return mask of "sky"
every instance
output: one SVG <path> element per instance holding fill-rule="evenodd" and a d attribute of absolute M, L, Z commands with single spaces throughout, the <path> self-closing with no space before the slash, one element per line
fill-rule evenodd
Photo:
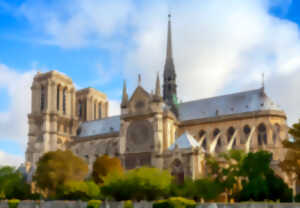
<path fill-rule="evenodd" d="M 300 16 L 299 12 L 300 2 L 296 0 L 147 0 L 32 0 L 0 0 L 0 165 L 18 165 L 24 161 L 28 133 L 27 114 L 30 113 L 31 97 L 30 89 L 33 77 L 39 71 L 59 70 L 71 77 L 76 88 L 93 87 L 107 94 L 110 101 L 109 115 L 119 114 L 119 109 L 123 80 L 127 81 L 129 95 L 136 87 L 138 74 L 141 74 L 143 86 L 150 91 L 154 88 L 156 73 L 162 74 L 165 57 L 168 13 L 172 13 L 172 27 L 173 53 L 177 76 L 178 96 L 181 101 L 185 101 L 260 88 L 262 84 L 262 74 L 264 74 L 266 93 L 287 113 L 289 126 L 300 118 L 300 98 L 298 90 L 300 90 L 300 38 Z"/>

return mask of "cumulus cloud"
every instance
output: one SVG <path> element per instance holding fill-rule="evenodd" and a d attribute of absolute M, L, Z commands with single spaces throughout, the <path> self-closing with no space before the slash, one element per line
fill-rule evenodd
<path fill-rule="evenodd" d="M 130 0 L 101 1 L 95 0 L 70 0 L 60 1 L 58 4 L 56 1 L 52 3 L 48 1 L 34 1 L 28 0 L 23 3 L 19 10 L 20 14 L 25 16 L 36 28 L 36 29 L 44 31 L 44 37 L 39 37 L 44 43 L 53 44 L 66 48 L 89 46 L 93 43 L 98 45 L 98 47 L 105 47 L 109 48 L 113 47 L 118 48 L 119 46 L 117 41 L 112 44 L 112 37 L 115 37 L 126 32 L 124 27 L 128 21 L 128 17 L 131 11 L 133 6 Z"/>
<path fill-rule="evenodd" d="M 20 164 L 24 162 L 24 158 L 20 156 L 11 154 L 5 152 L 0 150 L 0 166 L 4 166 L 6 165 L 18 167 L 20 166 Z"/>
<path fill-rule="evenodd" d="M 27 0 L 22 6 L 19 12 L 27 18 L 43 35 L 42 39 L 49 44 L 53 44 L 66 48 L 95 46 L 109 48 L 112 56 L 116 55 L 125 62 L 124 76 L 128 81 L 130 91 L 136 86 L 136 75 L 141 72 L 143 79 L 143 86 L 149 90 L 154 88 L 156 71 L 162 73 L 165 55 L 166 41 L 166 30 L 168 7 L 172 9 L 172 24 L 174 57 L 177 74 L 179 98 L 184 101 L 260 87 L 261 74 L 265 72 L 268 92 L 279 105 L 283 106 L 289 117 L 289 122 L 294 122 L 298 115 L 296 106 L 300 104 L 296 96 L 285 96 L 296 94 L 300 77 L 296 76 L 300 66 L 300 50 L 299 27 L 294 23 L 272 15 L 271 11 L 274 7 L 282 9 L 282 12 L 286 12 L 291 1 L 281 0 L 224 0 L 157 1 L 139 3 L 129 0 L 106 1 L 86 0 L 65 1 L 53 4 L 43 1 L 39 2 Z M 110 77 L 108 72 L 101 71 L 105 76 Z M 294 82 L 289 82 L 291 77 Z"/>
<path fill-rule="evenodd" d="M 9 96 L 5 102 L 9 102 L 9 109 L 4 112 L 0 112 L 0 139 L 12 139 L 19 142 L 24 146 L 25 146 L 27 139 L 28 126 L 27 123 L 27 115 L 30 111 L 31 105 L 31 96 L 30 89 L 35 71 L 33 70 L 22 73 L 8 67 L 0 63 L 0 87 L 7 91 L 8 95 Z"/>
<path fill-rule="evenodd" d="M 109 100 L 109 116 L 121 115 L 120 114 L 120 101 L 118 100 Z"/>

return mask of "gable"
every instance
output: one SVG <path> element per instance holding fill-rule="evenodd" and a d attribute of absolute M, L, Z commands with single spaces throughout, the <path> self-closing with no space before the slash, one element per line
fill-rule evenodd
<path fill-rule="evenodd" d="M 151 100 L 151 97 L 149 93 L 140 86 L 138 86 L 131 97 L 129 101 L 129 109 L 133 112 L 138 112 L 143 111 L 148 109 L 149 104 Z"/>

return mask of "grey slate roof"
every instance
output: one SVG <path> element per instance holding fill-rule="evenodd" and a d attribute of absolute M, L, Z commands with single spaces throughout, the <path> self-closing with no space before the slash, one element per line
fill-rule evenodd
<path fill-rule="evenodd" d="M 212 118 L 218 116 L 222 116 L 242 113 L 258 111 L 267 110 L 281 110 L 267 95 L 263 95 L 262 89 L 255 89 L 257 90 L 246 91 L 238 93 L 220 96 L 209 98 L 186 102 L 179 104 L 179 120 L 182 121 L 207 118 Z"/>
<path fill-rule="evenodd" d="M 198 142 L 196 141 L 192 135 L 187 132 L 184 132 L 180 137 L 175 140 L 175 142 L 167 149 L 171 150 L 175 149 L 176 145 L 178 148 L 179 149 L 186 149 L 194 147 L 198 147 L 200 146 Z"/>
<path fill-rule="evenodd" d="M 80 126 L 80 134 L 77 136 L 81 137 L 84 137 L 98 135 L 112 133 L 121 131 L 120 130 L 120 116 L 113 116 L 111 117 L 105 118 L 103 119 L 85 122 L 83 122 Z"/>

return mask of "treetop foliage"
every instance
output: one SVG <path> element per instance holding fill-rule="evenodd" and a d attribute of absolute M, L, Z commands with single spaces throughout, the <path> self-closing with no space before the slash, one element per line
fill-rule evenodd
<path fill-rule="evenodd" d="M 94 163 L 93 165 L 93 169 L 92 176 L 94 181 L 98 184 L 99 184 L 103 183 L 104 179 L 107 175 L 112 174 L 118 173 L 119 174 L 123 173 L 123 168 L 120 159 L 115 157 L 109 157 L 108 155 L 104 155 L 102 156 L 97 158 Z"/>
<path fill-rule="evenodd" d="M 40 159 L 37 164 L 37 169 L 34 178 L 38 187 L 44 190 L 49 192 L 50 194 L 55 192 L 60 185 L 64 185 L 68 181 L 83 181 L 87 175 L 88 171 L 88 165 L 80 158 L 74 155 L 71 151 L 67 150 L 68 151 L 56 150 L 58 151 L 49 152 L 43 155 Z"/>

